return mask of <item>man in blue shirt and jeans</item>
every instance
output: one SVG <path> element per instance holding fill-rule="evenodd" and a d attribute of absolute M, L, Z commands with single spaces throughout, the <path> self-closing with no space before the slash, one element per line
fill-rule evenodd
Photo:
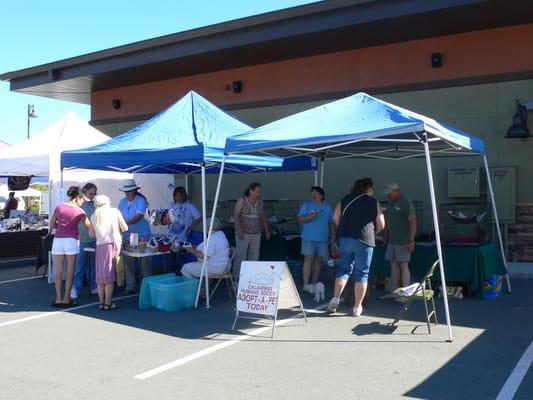
<path fill-rule="evenodd" d="M 95 279 L 96 275 L 95 268 L 95 255 L 94 251 L 85 251 L 86 248 L 95 249 L 96 245 L 95 239 L 90 237 L 88 230 L 81 221 L 78 228 L 79 232 L 80 251 L 77 258 L 72 289 L 71 290 L 71 298 L 76 299 L 83 286 L 83 281 L 85 277 L 89 286 L 91 294 L 97 294 L 97 287 Z M 85 211 L 87 218 L 91 217 L 95 210 L 95 206 L 93 200 L 97 192 L 96 184 L 88 183 L 83 186 L 82 191 L 84 198 L 84 202 L 81 207 Z"/>

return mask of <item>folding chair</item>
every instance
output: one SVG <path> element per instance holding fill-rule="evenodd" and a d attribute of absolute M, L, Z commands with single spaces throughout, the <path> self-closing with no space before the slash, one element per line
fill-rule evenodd
<path fill-rule="evenodd" d="M 220 274 L 215 274 L 209 273 L 209 279 L 217 279 L 217 281 L 211 292 L 212 297 L 223 279 L 226 283 L 226 285 L 232 299 L 235 296 L 236 290 L 231 270 L 233 259 L 236 253 L 234 247 L 230 247 L 230 258 L 226 267 Z"/>
<path fill-rule="evenodd" d="M 432 265 L 422 280 L 418 285 L 413 294 L 407 297 L 407 302 L 402 307 L 396 318 L 390 325 L 395 326 L 403 317 L 414 300 L 423 300 L 425 309 L 428 334 L 431 334 L 431 317 L 433 317 L 435 325 L 438 325 L 435 305 L 434 300 L 434 291 L 431 284 L 431 279 L 434 273 L 436 267 L 439 263 L 439 259 L 432 264 Z M 392 292 L 400 298 L 405 297 L 400 295 L 401 287 Z M 429 313 L 428 303 L 429 302 L 431 303 L 432 309 Z M 415 326 L 411 332 L 414 333 L 418 326 Z"/>

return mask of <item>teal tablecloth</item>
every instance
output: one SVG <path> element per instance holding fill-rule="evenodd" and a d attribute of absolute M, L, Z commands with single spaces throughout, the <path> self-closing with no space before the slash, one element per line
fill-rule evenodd
<path fill-rule="evenodd" d="M 507 273 L 498 248 L 492 244 L 487 244 L 481 246 L 471 247 L 445 246 L 443 251 L 445 273 L 447 282 L 464 282 L 469 284 L 471 290 L 475 291 L 478 297 L 482 296 L 483 281 L 493 275 L 503 275 Z M 425 274 L 433 262 L 438 258 L 436 249 L 436 245 L 428 246 L 417 245 L 415 251 L 412 255 L 410 265 L 410 269 L 413 279 L 420 280 Z M 371 269 L 371 275 L 390 276 L 390 271 L 389 263 L 384 260 L 385 249 L 382 245 L 375 248 Z M 439 275 L 438 269 L 436 274 Z"/>

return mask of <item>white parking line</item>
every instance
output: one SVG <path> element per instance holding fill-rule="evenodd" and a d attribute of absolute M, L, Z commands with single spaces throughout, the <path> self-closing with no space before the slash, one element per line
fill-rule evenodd
<path fill-rule="evenodd" d="M 2 281 L 0 281 L 0 284 L 2 284 L 14 282 L 28 280 L 33 279 L 42 278 L 42 276 L 34 276 L 30 277 L 20 278 L 8 280 Z"/>
<path fill-rule="evenodd" d="M 531 342 L 514 369 L 501 390 L 496 399 L 497 400 L 509 400 L 513 398 L 520 385 L 533 361 L 533 342 Z"/>
<path fill-rule="evenodd" d="M 181 358 L 153 369 L 139 374 L 133 377 L 140 380 L 144 380 L 174 368 L 208 355 L 210 354 L 241 342 L 261 333 L 272 329 L 272 326 L 267 326 L 258 328 L 248 333 L 218 344 Z M 276 323 L 276 327 L 284 325 L 297 319 L 298 318 L 290 318 L 288 319 L 278 320 Z M 306 310 L 306 313 L 313 313 L 325 309 L 329 304 L 325 303 L 314 309 Z"/>
<path fill-rule="evenodd" d="M 99 301 L 90 303 L 74 307 L 63 309 L 56 311 L 46 312 L 35 315 L 6 322 L 0 323 L 0 328 L 20 323 L 38 319 L 49 317 L 57 314 L 66 312 L 70 312 L 94 306 L 99 304 Z M 113 300 L 119 300 L 128 298 L 138 296 L 138 294 L 133 294 L 129 295 L 113 298 Z"/>

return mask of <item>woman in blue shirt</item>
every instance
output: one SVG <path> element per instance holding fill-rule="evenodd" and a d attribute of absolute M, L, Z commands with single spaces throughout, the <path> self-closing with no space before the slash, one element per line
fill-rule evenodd
<path fill-rule="evenodd" d="M 188 196 L 184 187 L 178 185 L 173 192 L 173 201 L 169 206 L 169 210 L 174 214 L 174 222 L 171 223 L 170 229 L 170 233 L 175 236 L 181 241 L 191 241 L 190 238 L 191 234 L 196 226 L 200 223 L 202 219 L 201 214 L 198 210 L 192 203 L 188 201 Z"/>
<path fill-rule="evenodd" d="M 311 201 L 304 203 L 301 208 L 298 215 L 298 221 L 303 224 L 302 235 L 301 233 L 302 245 L 301 253 L 304 257 L 303 274 L 304 291 L 313 293 L 315 284 L 319 278 L 322 260 L 328 257 L 328 239 L 334 235 L 333 216 L 332 209 L 329 204 L 325 203 L 325 191 L 320 187 L 314 185 L 311 189 Z"/>
<path fill-rule="evenodd" d="M 142 194 L 138 192 L 139 188 L 133 179 L 129 179 L 126 183 L 120 190 L 125 193 L 125 197 L 120 202 L 118 207 L 128 227 L 128 231 L 124 236 L 124 240 L 127 242 L 131 233 L 137 233 L 140 240 L 148 241 L 151 235 L 150 228 L 148 222 L 145 218 L 145 213 L 148 206 L 147 200 Z M 136 289 L 136 280 L 135 275 L 136 261 L 133 257 L 123 256 L 125 271 L 126 288 L 124 294 L 134 293 Z M 147 276 L 151 275 L 151 257 L 143 257 L 139 259 L 140 261 L 140 267 L 141 277 Z"/>

